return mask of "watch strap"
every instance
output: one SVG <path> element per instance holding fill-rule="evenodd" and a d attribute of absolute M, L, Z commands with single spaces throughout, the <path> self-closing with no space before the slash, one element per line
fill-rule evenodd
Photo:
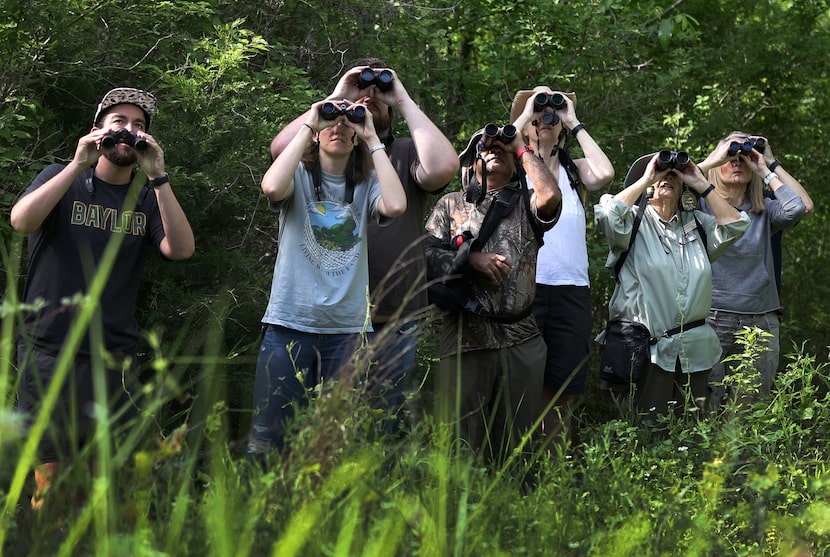
<path fill-rule="evenodd" d="M 156 188 L 164 184 L 169 182 L 168 174 L 163 174 L 163 175 L 153 179 L 148 179 L 147 186 L 152 188 Z"/>

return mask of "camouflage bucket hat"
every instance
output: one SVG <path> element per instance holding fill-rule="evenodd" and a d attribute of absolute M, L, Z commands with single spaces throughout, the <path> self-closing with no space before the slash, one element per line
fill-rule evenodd
<path fill-rule="evenodd" d="M 95 113 L 93 124 L 96 125 L 102 115 L 111 107 L 120 104 L 131 104 L 137 106 L 143 110 L 147 118 L 146 127 L 148 130 L 150 126 L 150 121 L 155 115 L 157 108 L 157 99 L 153 94 L 143 90 L 132 88 L 121 87 L 113 89 L 106 93 L 99 104 Z"/>

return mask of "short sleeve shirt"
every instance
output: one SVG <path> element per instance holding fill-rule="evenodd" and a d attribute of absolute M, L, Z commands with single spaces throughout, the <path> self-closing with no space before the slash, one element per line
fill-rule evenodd
<path fill-rule="evenodd" d="M 137 300 L 143 266 L 145 247 L 152 246 L 157 249 L 165 235 L 155 193 L 153 189 L 109 184 L 100 180 L 89 170 L 78 177 L 40 227 L 28 236 L 29 267 L 24 296 L 27 305 L 42 299 L 47 305 L 28 317 L 26 331 L 33 336 L 34 344 L 42 350 L 55 354 L 60 349 L 79 306 L 71 301 L 75 295 L 87 292 L 107 245 L 115 238 L 120 242 L 115 262 L 100 298 L 100 315 L 103 325 L 105 346 L 111 353 L 130 354 L 135 350 L 138 337 L 138 327 L 135 316 Z M 24 196 L 39 188 L 63 169 L 63 165 L 53 164 L 42 171 L 25 191 Z M 90 354 L 89 342 L 86 338 L 79 349 L 79 354 Z"/>
<path fill-rule="evenodd" d="M 269 301 L 262 321 L 305 332 L 327 334 L 352 333 L 370 330 L 368 290 L 367 230 L 369 219 L 379 219 L 380 186 L 374 174 L 366 181 L 355 186 L 352 203 L 345 202 L 346 177 L 322 173 L 321 190 L 318 198 L 309 172 L 300 163 L 293 177 L 293 195 L 271 207 L 280 212 L 279 244 Z"/>

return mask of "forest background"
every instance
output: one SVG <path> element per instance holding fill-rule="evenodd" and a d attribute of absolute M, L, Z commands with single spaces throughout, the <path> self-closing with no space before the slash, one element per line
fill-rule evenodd
<path fill-rule="evenodd" d="M 248 420 L 256 349 L 277 247 L 277 222 L 258 185 L 269 164 L 268 142 L 284 125 L 331 91 L 349 60 L 370 55 L 386 60 L 418 103 L 460 151 L 474 130 L 491 121 L 505 124 L 514 92 L 541 84 L 577 94 L 577 115 L 613 162 L 617 176 L 609 189 L 588 195 L 589 245 L 596 331 L 603 327 L 613 283 L 603 266 L 608 246 L 590 223 L 591 207 L 605 191 L 618 192 L 630 162 L 662 147 L 686 150 L 699 162 L 725 134 L 735 129 L 766 136 L 785 168 L 803 184 L 815 201 L 816 211 L 784 236 L 782 355 L 801 349 L 825 363 L 830 342 L 828 260 L 828 152 L 830 9 L 826 0 L 765 0 L 750 2 L 713 0 L 639 1 L 466 0 L 380 1 L 221 1 L 3 0 L 0 8 L 0 236 L 2 288 L 21 289 L 25 276 L 25 240 L 11 230 L 7 213 L 17 197 L 43 167 L 72 158 L 78 138 L 90 130 L 96 102 L 112 86 L 134 86 L 155 92 L 161 104 L 151 131 L 163 146 L 173 187 L 193 226 L 198 250 L 192 260 L 171 265 L 150 254 L 140 298 L 139 323 L 147 333 L 141 349 L 148 361 L 163 346 L 180 385 L 178 412 L 189 414 L 203 368 L 192 363 L 208 356 L 216 358 L 209 372 L 221 378 L 220 391 L 211 396 L 227 403 L 232 439 L 244 436 Z M 406 135 L 405 122 L 396 121 L 395 133 Z M 220 334 L 206 334 L 215 324 Z"/>
<path fill-rule="evenodd" d="M 227 356 L 224 367 L 230 408 L 247 409 L 260 319 L 268 296 L 277 244 L 277 221 L 259 188 L 260 178 L 269 165 L 268 143 L 283 126 L 331 91 L 349 60 L 367 55 L 383 58 L 395 69 L 412 96 L 460 151 L 473 131 L 489 121 L 505 123 L 514 92 L 541 84 L 577 94 L 577 113 L 613 162 L 617 176 L 607 191 L 618 191 L 630 163 L 642 154 L 664 147 L 687 150 L 699 162 L 729 130 L 766 135 L 775 153 L 812 196 L 818 210 L 784 236 L 782 354 L 799 345 L 825 361 L 830 340 L 830 292 L 828 248 L 830 189 L 827 184 L 830 83 L 826 55 L 830 50 L 830 15 L 827 1 L 728 2 L 705 0 L 673 2 L 522 1 L 326 2 L 165 2 L 73 1 L 61 3 L 5 0 L 0 8 L 0 99 L 0 203 L 4 285 L 10 275 L 21 290 L 26 267 L 22 238 L 13 234 L 7 217 L 12 203 L 38 172 L 52 162 L 70 160 L 79 137 L 89 131 L 96 102 L 111 86 L 134 86 L 156 92 L 161 104 L 152 131 L 164 148 L 172 183 L 194 229 L 198 253 L 184 264 L 167 264 L 150 255 L 140 301 L 140 326 L 155 330 L 182 355 L 200 354 L 205 324 L 222 320 L 223 340 L 209 352 Z M 608 245 L 592 228 L 589 215 L 589 243 L 596 329 L 603 326 L 613 284 L 603 266 Z M 602 192 L 595 192 L 587 200 L 588 213 Z M 403 120 L 396 121 L 396 133 L 407 134 Z"/>

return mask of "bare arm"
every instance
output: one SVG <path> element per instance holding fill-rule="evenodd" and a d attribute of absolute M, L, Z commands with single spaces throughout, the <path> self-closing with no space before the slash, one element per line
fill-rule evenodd
<path fill-rule="evenodd" d="M 77 163 L 73 160 L 57 174 L 35 190 L 25 195 L 18 200 L 11 209 L 10 220 L 14 229 L 20 233 L 28 234 L 38 229 L 60 200 L 66 193 L 73 182 L 87 167 Z"/>
<path fill-rule="evenodd" d="M 96 163 L 100 155 L 97 144 L 108 131 L 104 129 L 97 129 L 84 136 L 80 139 L 73 159 L 65 168 L 34 191 L 27 194 L 18 200 L 11 209 L 10 220 L 14 230 L 27 234 L 32 232 L 41 226 L 44 221 L 67 191 L 73 182 L 82 172 Z"/>
<path fill-rule="evenodd" d="M 656 165 L 657 155 L 655 154 L 646 166 L 641 177 L 635 182 L 616 194 L 614 198 L 632 208 L 641 197 L 648 187 L 653 185 L 671 170 L 656 171 Z"/>
<path fill-rule="evenodd" d="M 573 160 L 579 171 L 580 178 L 587 190 L 594 191 L 598 190 L 610 183 L 613 179 L 615 174 L 613 166 L 610 160 L 592 137 L 588 129 L 584 127 L 577 132 L 575 137 L 583 152 L 584 158 Z M 568 130 L 572 130 L 581 124 L 575 113 L 575 108 L 571 99 L 560 91 L 565 101 L 565 107 L 557 111 L 560 115 L 563 124 Z M 528 100 L 532 102 L 533 96 Z"/>
<path fill-rule="evenodd" d="M 728 152 L 729 146 L 732 141 L 743 141 L 746 136 L 739 134 L 731 134 L 726 138 L 719 142 L 710 154 L 698 165 L 702 172 L 707 173 L 712 169 L 720 166 L 729 160 L 736 157 L 729 157 Z"/>
<path fill-rule="evenodd" d="M 525 151 L 516 163 L 522 165 L 527 176 L 533 184 L 534 194 L 536 198 L 537 209 L 539 217 L 545 220 L 549 220 L 555 217 L 561 201 L 561 192 L 558 186 L 558 182 L 542 159 L 530 151 Z M 518 130 L 522 130 L 533 116 L 533 100 L 532 95 L 528 100 L 523 111 L 512 124 Z M 506 147 L 515 153 L 525 144 L 521 133 L 517 133 L 512 142 Z"/>
<path fill-rule="evenodd" d="M 446 137 L 411 98 L 396 74 L 390 93 L 393 97 L 390 105 L 397 109 L 406 121 L 417 152 L 420 163 L 415 178 L 423 189 L 429 191 L 435 191 L 445 186 L 455 175 L 459 169 L 459 160 L 454 148 Z"/>
<path fill-rule="evenodd" d="M 380 187 L 381 198 L 378 204 L 378 212 L 384 216 L 392 218 L 399 216 L 405 212 L 407 205 L 406 195 L 399 177 L 384 148 L 372 149 L 383 145 L 375 130 L 371 112 L 367 110 L 365 120 L 362 125 L 354 124 L 371 153 L 372 162 L 376 172 Z"/>
<path fill-rule="evenodd" d="M 293 193 L 293 175 L 303 155 L 308 144 L 312 139 L 314 134 L 318 129 L 318 120 L 316 107 L 296 119 L 274 139 L 274 143 L 285 133 L 290 139 L 275 157 L 273 149 L 274 144 L 272 141 L 272 163 L 264 175 L 261 183 L 261 187 L 267 198 L 273 202 L 284 200 Z M 292 134 L 286 133 L 296 122 L 300 122 Z"/>
<path fill-rule="evenodd" d="M 272 161 L 278 157 L 303 126 L 303 123 L 307 121 L 310 111 L 307 111 L 296 118 L 278 133 L 273 139 L 270 145 L 270 152 Z"/>
<path fill-rule="evenodd" d="M 190 258 L 195 251 L 195 240 L 190 224 L 171 187 L 169 182 L 156 188 L 156 195 L 165 233 L 165 236 L 160 245 L 160 251 L 167 258 L 171 260 L 184 260 Z"/>
<path fill-rule="evenodd" d="M 160 245 L 160 251 L 167 258 L 173 260 L 185 260 L 192 256 L 195 250 L 195 240 L 190 224 L 173 191 L 169 181 L 156 187 L 156 195 L 164 229 L 165 236 Z M 146 151 L 138 154 L 140 166 L 149 179 L 159 178 L 165 175 L 165 162 L 164 153 L 157 141 L 150 134 L 142 134 L 143 138 L 147 141 L 148 147 Z"/>
<path fill-rule="evenodd" d="M 705 198 L 716 220 L 720 224 L 726 224 L 740 220 L 740 213 L 723 198 L 712 190 L 709 190 L 710 185 L 707 179 L 703 174 L 699 167 L 690 161 L 681 175 L 682 181 L 701 195 L 706 194 Z"/>
<path fill-rule="evenodd" d="M 562 195 L 557 182 L 552 173 L 542 159 L 530 151 L 525 151 L 522 155 L 520 161 L 528 178 L 532 182 L 536 203 L 539 218 L 549 221 L 557 215 L 557 210 L 561 202 Z M 511 148 L 521 144 L 520 134 L 517 134 L 516 138 L 511 144 Z"/>

